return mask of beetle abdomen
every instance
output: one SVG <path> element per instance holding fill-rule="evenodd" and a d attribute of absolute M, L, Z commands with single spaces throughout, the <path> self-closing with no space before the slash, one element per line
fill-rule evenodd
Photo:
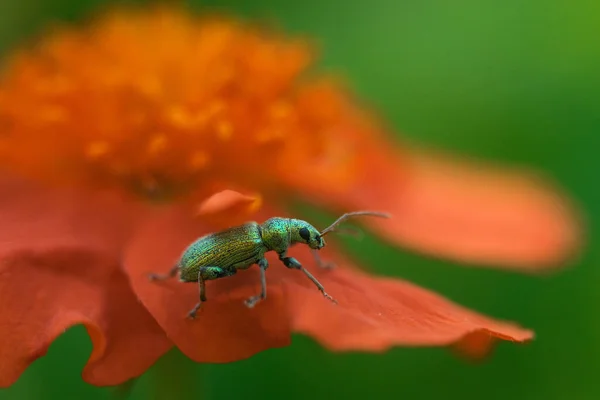
<path fill-rule="evenodd" d="M 190 245 L 183 254 L 180 261 L 180 280 L 187 282 L 195 282 L 198 278 L 199 268 L 205 266 L 216 266 L 224 268 L 246 269 L 263 257 L 266 250 L 263 244 L 258 224 L 253 222 L 252 222 L 202 237 Z"/>

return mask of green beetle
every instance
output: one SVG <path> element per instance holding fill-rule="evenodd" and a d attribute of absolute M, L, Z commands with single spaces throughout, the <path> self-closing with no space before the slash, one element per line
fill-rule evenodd
<path fill-rule="evenodd" d="M 167 274 L 150 274 L 149 278 L 154 281 L 172 278 L 178 274 L 181 282 L 197 282 L 199 286 L 199 301 L 189 313 L 189 317 L 194 318 L 206 298 L 205 281 L 231 276 L 256 264 L 260 267 L 261 292 L 247 299 L 245 303 L 250 309 L 260 301 L 266 299 L 266 271 L 269 263 L 264 256 L 266 252 L 273 251 L 277 253 L 281 261 L 287 268 L 300 270 L 312 281 L 325 297 L 332 301 L 336 302 L 325 290 L 322 284 L 294 258 L 286 256 L 289 246 L 299 243 L 307 244 L 312 250 L 319 267 L 327 267 L 315 253 L 326 245 L 323 236 L 335 230 L 337 226 L 350 217 L 357 216 L 371 216 L 389 218 L 388 214 L 369 211 L 358 211 L 344 214 L 328 227 L 321 232 L 304 220 L 277 217 L 271 218 L 261 224 L 250 222 L 199 238 L 186 249 L 177 264 Z"/>

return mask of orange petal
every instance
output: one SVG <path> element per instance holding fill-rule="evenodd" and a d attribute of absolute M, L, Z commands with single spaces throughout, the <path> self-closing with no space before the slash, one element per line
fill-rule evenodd
<path fill-rule="evenodd" d="M 310 184 L 305 183 L 299 188 L 309 200 L 318 201 L 340 211 L 350 211 L 364 209 L 390 212 L 394 217 L 390 220 L 363 219 L 365 223 L 387 239 L 399 245 L 429 254 L 462 262 L 500 266 L 527 271 L 541 270 L 567 261 L 580 246 L 581 238 L 580 225 L 573 208 L 559 191 L 547 183 L 522 171 L 496 170 L 490 167 L 442 156 L 401 155 L 391 149 L 367 150 L 372 161 L 365 164 L 363 174 L 351 189 L 340 189 L 334 184 L 319 184 L 317 178 Z"/>
<path fill-rule="evenodd" d="M 55 337 L 74 324 L 85 324 L 92 339 L 94 349 L 84 372 L 85 381 L 98 385 L 117 384 L 140 374 L 171 346 L 163 332 L 134 296 L 125 277 L 115 263 L 137 211 L 118 199 L 98 193 L 85 193 L 59 189 L 48 190 L 20 180 L 1 177 L 0 182 L 0 219 L 2 223 L 0 236 L 0 320 L 5 329 L 0 329 L 0 386 L 7 386 L 14 382 L 29 364 L 42 355 Z"/>
<path fill-rule="evenodd" d="M 477 331 L 469 334 L 464 337 L 463 340 L 453 346 L 453 349 L 457 354 L 475 361 L 480 361 L 485 359 L 490 353 L 489 349 L 497 339 L 486 331 Z"/>
<path fill-rule="evenodd" d="M 457 305 L 438 295 L 410 283 L 393 278 L 376 278 L 363 273 L 339 256 L 333 255 L 336 264 L 340 267 L 330 271 L 323 271 L 314 266 L 310 269 L 323 285 L 326 291 L 338 301 L 337 305 L 327 302 L 308 280 L 293 282 L 287 277 L 289 309 L 293 330 L 313 337 L 328 349 L 338 351 L 347 350 L 382 351 L 393 346 L 443 346 L 460 344 L 475 332 L 498 339 L 521 342 L 533 339 L 533 332 L 508 322 L 497 321 Z M 309 260 L 310 254 L 304 249 L 297 249 L 298 259 Z M 483 350 L 490 350 L 491 340 Z"/>
<path fill-rule="evenodd" d="M 495 321 L 463 308 L 421 288 L 398 280 L 372 277 L 360 272 L 339 257 L 332 258 L 341 267 L 328 272 L 315 266 L 306 246 L 295 246 L 289 253 L 296 257 L 324 284 L 327 291 L 339 301 L 338 305 L 331 304 L 301 272 L 285 268 L 273 252 L 266 255 L 271 265 L 267 272 L 268 299 L 249 310 L 242 301 L 260 291 L 258 271 L 256 267 L 238 273 L 234 276 L 207 282 L 207 300 L 196 320 L 186 320 L 186 313 L 198 302 L 198 287 L 196 283 L 186 284 L 174 280 L 158 283 L 148 281 L 147 274 L 153 272 L 165 272 L 174 264 L 185 247 L 204 231 L 202 227 L 191 224 L 189 216 L 181 210 L 171 209 L 145 226 L 127 253 L 126 264 L 135 290 L 142 301 L 181 350 L 194 360 L 204 362 L 228 362 L 246 358 L 260 351 L 289 344 L 291 331 L 308 334 L 331 350 L 355 350 L 380 351 L 394 345 L 417 346 L 444 346 L 458 343 L 471 332 L 484 332 L 501 340 L 524 341 L 533 337 L 532 332 L 508 323 Z"/>
<path fill-rule="evenodd" d="M 209 222 L 214 225 L 223 226 L 230 225 L 232 219 L 238 219 L 243 216 L 245 218 L 250 216 L 259 209 L 262 203 L 262 199 L 260 195 L 256 194 L 252 195 L 246 195 L 236 191 L 230 190 L 224 190 L 214 194 L 199 204 L 197 211 L 197 216 Z"/>
<path fill-rule="evenodd" d="M 119 255 L 121 246 L 125 242 L 138 215 L 138 208 L 111 193 L 78 191 L 67 188 L 49 188 L 24 180 L 6 176 L 0 176 L 0 219 L 2 226 L 0 233 L 0 256 L 23 249 L 41 251 L 60 247 L 79 248 Z"/>
<path fill-rule="evenodd" d="M 92 340 L 93 351 L 83 372 L 83 378 L 89 383 L 97 385 L 113 385 L 122 383 L 141 374 L 172 346 L 162 330 L 136 299 L 125 276 L 115 264 L 90 253 L 67 249 L 39 253 L 26 251 L 3 259 L 4 266 L 0 274 L 0 319 L 4 328 L 0 330 L 0 387 L 6 387 L 14 383 L 23 371 L 37 358 L 44 355 L 51 342 L 68 328 L 76 324 L 84 324 Z"/>
<path fill-rule="evenodd" d="M 182 208 L 165 209 L 142 226 L 125 254 L 125 266 L 135 291 L 142 302 L 173 341 L 187 356 L 198 362 L 229 362 L 247 358 L 258 352 L 271 348 L 290 344 L 290 333 L 282 289 L 272 285 L 269 292 L 269 301 L 262 305 L 260 310 L 250 310 L 243 304 L 243 300 L 257 293 L 258 270 L 242 271 L 235 276 L 207 282 L 207 302 L 195 320 L 188 319 L 187 314 L 198 301 L 198 285 L 194 283 L 182 283 L 177 279 L 161 282 L 149 282 L 148 273 L 165 273 L 175 264 L 186 247 L 200 236 L 208 232 L 206 226 L 194 219 L 192 211 Z M 243 222 L 240 218 L 236 223 Z"/>

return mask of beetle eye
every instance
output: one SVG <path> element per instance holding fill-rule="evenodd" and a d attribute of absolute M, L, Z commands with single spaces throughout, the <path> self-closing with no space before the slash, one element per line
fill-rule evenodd
<path fill-rule="evenodd" d="M 308 229 L 304 227 L 299 230 L 299 234 L 301 238 L 308 242 L 310 239 L 310 233 Z"/>

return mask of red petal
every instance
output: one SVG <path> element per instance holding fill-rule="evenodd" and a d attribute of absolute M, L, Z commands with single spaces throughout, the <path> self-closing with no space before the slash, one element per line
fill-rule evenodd
<path fill-rule="evenodd" d="M 325 300 L 308 280 L 292 282 L 292 276 L 286 277 L 290 316 L 293 330 L 313 337 L 326 347 L 335 351 L 350 350 L 381 351 L 396 346 L 443 346 L 460 343 L 464 340 L 469 340 L 474 332 L 499 339 L 521 342 L 534 338 L 532 332 L 510 323 L 493 320 L 457 305 L 438 295 L 404 281 L 390 278 L 375 278 L 361 272 L 338 256 L 334 256 L 335 263 L 342 267 L 329 271 L 323 271 L 314 266 L 310 269 L 323 285 L 326 291 L 338 301 L 337 306 Z M 298 260 L 310 260 L 310 254 L 304 249 L 297 249 Z M 480 351 L 488 350 L 493 341 L 488 341 Z"/>
<path fill-rule="evenodd" d="M 243 300 L 257 293 L 259 278 L 257 270 L 241 271 L 235 276 L 207 282 L 207 302 L 195 320 L 188 319 L 187 314 L 198 301 L 198 285 L 194 283 L 183 284 L 176 279 L 163 282 L 149 282 L 148 273 L 165 273 L 175 264 L 186 247 L 208 230 L 196 220 L 191 210 L 172 208 L 163 211 L 141 228 L 125 254 L 125 265 L 135 291 L 143 303 L 177 346 L 189 357 L 198 362 L 230 362 L 249 357 L 258 352 L 271 348 L 290 344 L 290 333 L 287 314 L 282 289 L 272 285 L 269 291 L 269 301 L 261 305 L 260 309 L 250 310 L 243 304 Z M 274 283 L 269 276 L 269 283 Z"/>
<path fill-rule="evenodd" d="M 0 219 L 2 226 L 0 233 L 0 256 L 22 249 L 42 251 L 59 247 L 74 247 L 112 253 L 118 255 L 138 214 L 138 210 L 122 199 L 109 193 L 95 193 L 38 186 L 27 181 L 0 176 Z"/>
<path fill-rule="evenodd" d="M 497 338 L 491 335 L 486 331 L 477 331 L 465 336 L 462 341 L 453 346 L 453 350 L 460 355 L 467 358 L 478 361 L 485 359 L 489 355 L 490 351 L 489 350 Z"/>
<path fill-rule="evenodd" d="M 578 248 L 581 242 L 579 221 L 565 198 L 552 186 L 521 171 L 497 170 L 477 164 L 442 157 L 410 156 L 396 154 L 388 149 L 364 150 L 371 154 L 364 166 L 362 176 L 357 176 L 353 188 L 347 189 L 317 178 L 301 181 L 299 188 L 308 199 L 326 204 L 340 211 L 351 211 L 364 209 L 390 212 L 394 217 L 390 220 L 363 219 L 365 223 L 392 242 L 426 253 L 467 263 L 478 263 L 532 271 L 544 269 L 566 261 Z"/>
<path fill-rule="evenodd" d="M 51 342 L 68 328 L 76 324 L 85 324 L 93 344 L 93 351 L 83 373 L 84 379 L 93 385 L 110 385 L 119 384 L 140 375 L 173 345 L 148 313 L 139 303 L 132 292 L 125 276 L 116 265 L 89 253 L 67 250 L 56 250 L 42 253 L 22 252 L 2 261 L 5 265 L 0 273 L 0 320 L 2 324 L 0 342 L 0 387 L 10 386 L 33 361 L 44 354 Z"/>
<path fill-rule="evenodd" d="M 260 197 L 245 195 L 236 191 L 230 190 L 225 190 L 212 195 L 201 203 L 198 208 L 198 215 L 204 217 L 208 215 L 229 211 L 232 209 L 239 211 L 238 207 L 242 209 L 247 208 L 245 207 L 259 208 L 260 204 Z"/>
<path fill-rule="evenodd" d="M 121 200 L 108 194 L 78 192 L 70 190 L 40 188 L 20 180 L 3 177 L 0 181 L 0 218 L 3 228 L 0 232 L 0 322 L 0 333 L 0 386 L 7 386 L 14 382 L 27 366 L 44 353 L 55 337 L 74 324 L 85 323 L 95 348 L 83 376 L 88 382 L 100 385 L 120 383 L 140 374 L 171 346 L 162 331 L 134 296 L 123 273 L 119 270 L 115 261 L 137 214 L 136 210 Z"/>
<path fill-rule="evenodd" d="M 214 225 L 224 227 L 230 225 L 232 220 L 239 220 L 248 217 L 260 209 L 262 203 L 262 199 L 258 194 L 250 195 L 245 195 L 239 192 L 231 190 L 224 190 L 214 194 L 199 204 L 197 211 L 197 216 Z"/>

